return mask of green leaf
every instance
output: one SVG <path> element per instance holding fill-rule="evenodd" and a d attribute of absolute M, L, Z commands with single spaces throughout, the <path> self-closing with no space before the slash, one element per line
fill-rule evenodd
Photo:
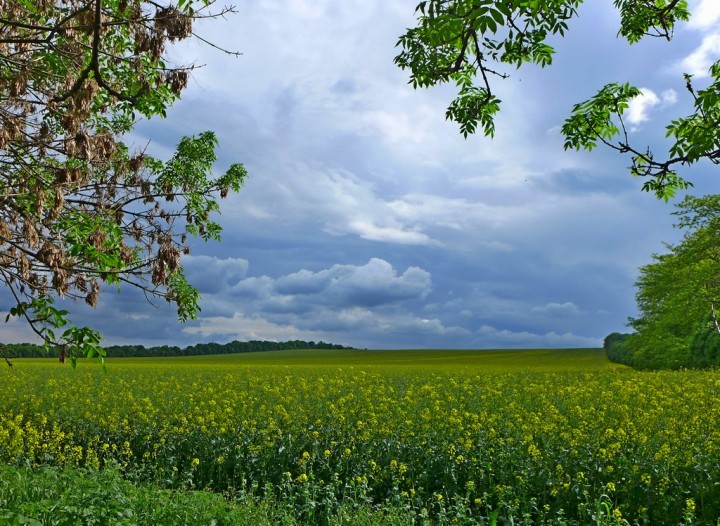
<path fill-rule="evenodd" d="M 497 9 L 490 9 L 489 13 L 495 21 L 496 22 L 498 26 L 503 26 L 505 22 L 505 15 L 500 11 L 500 7 L 496 5 Z"/>

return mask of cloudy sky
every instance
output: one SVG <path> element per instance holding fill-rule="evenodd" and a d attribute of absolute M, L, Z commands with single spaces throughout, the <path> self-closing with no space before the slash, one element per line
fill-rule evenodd
<path fill-rule="evenodd" d="M 444 120 L 445 108 L 454 96 L 451 86 L 415 91 L 407 83 L 409 74 L 393 65 L 397 39 L 413 23 L 416 0 L 266 0 L 261 2 L 237 1 L 235 15 L 198 27 L 199 34 L 226 48 L 243 52 L 237 59 L 196 43 L 174 51 L 178 60 L 201 64 L 183 97 L 165 119 L 141 123 L 132 141 L 142 147 L 149 140 L 156 155 L 168 157 L 181 136 L 214 129 L 220 142 L 218 171 L 241 161 L 251 174 L 243 190 L 222 203 L 223 242 L 196 246 L 185 261 L 187 275 L 203 296 L 200 319 L 181 326 L 170 307 L 149 305 L 136 291 L 105 291 L 96 311 L 78 303 L 74 308 L 76 323 L 90 323 L 102 331 L 108 343 L 189 344 L 208 341 L 305 339 L 372 348 L 490 348 L 599 346 L 607 333 L 626 330 L 626 319 L 635 313 L 634 284 L 639 267 L 679 236 L 672 226 L 672 207 L 639 190 L 642 183 L 628 174 L 629 160 L 605 148 L 589 153 L 564 152 L 559 129 L 574 103 L 587 99 L 609 81 L 627 81 L 643 89 L 628 113 L 634 144 L 662 147 L 665 123 L 688 112 L 690 102 L 681 73 L 693 73 L 700 87 L 710 64 L 720 56 L 720 3 L 715 0 L 691 0 L 695 18 L 677 28 L 674 42 L 650 39 L 633 46 L 616 37 L 620 19 L 609 0 L 585 2 L 566 39 L 557 41 L 554 65 L 544 69 L 527 66 L 494 86 L 503 103 L 494 141 L 480 136 L 463 139 L 456 124 Z M 694 194 L 718 192 L 717 168 L 704 163 L 685 173 L 695 184 Z M 5 325 L 6 339 L 28 340 L 20 325 Z"/>

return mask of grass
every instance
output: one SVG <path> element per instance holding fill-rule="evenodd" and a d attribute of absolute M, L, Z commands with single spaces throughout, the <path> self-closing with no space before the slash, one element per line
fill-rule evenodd
<path fill-rule="evenodd" d="M 268 499 L 260 502 L 250 498 L 229 501 L 219 494 L 206 491 L 179 491 L 163 490 L 152 484 L 133 484 L 123 479 L 117 470 L 110 468 L 98 471 L 67 468 L 61 470 L 53 467 L 45 467 L 33 469 L 0 465 L 0 524 L 7 526 L 50 526 L 103 525 L 142 526 L 148 525 L 199 526 L 292 526 L 302 524 L 289 509 Z M 330 521 L 333 525 L 363 526 L 408 526 L 413 524 L 411 515 L 400 510 L 374 510 L 368 507 L 349 506 L 340 507 Z"/>
<path fill-rule="evenodd" d="M 480 372 L 588 372 L 629 369 L 625 366 L 612 363 L 607 358 L 603 349 L 589 348 L 570 349 L 469 350 L 329 350 L 323 349 L 278 351 L 183 357 L 155 358 L 115 358 L 111 356 L 105 361 L 110 369 L 115 364 L 124 366 L 156 366 L 160 365 L 174 367 L 185 365 L 219 365 L 301 367 L 363 367 L 448 370 L 465 369 Z M 44 364 L 55 360 L 41 359 L 14 359 L 15 364 L 21 367 Z M 80 367 L 87 365 L 80 360 Z"/>

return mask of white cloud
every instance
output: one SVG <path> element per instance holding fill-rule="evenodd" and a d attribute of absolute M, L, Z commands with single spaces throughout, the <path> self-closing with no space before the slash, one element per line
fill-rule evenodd
<path fill-rule="evenodd" d="M 362 266 L 336 264 L 329 268 L 316 272 L 303 269 L 297 272 L 274 279 L 264 276 L 260 278 L 249 278 L 238 283 L 232 290 L 234 295 L 260 301 L 256 307 L 268 309 L 278 312 L 306 312 L 314 306 L 330 305 L 334 308 L 345 309 L 357 307 L 375 307 L 408 300 L 424 298 L 432 289 L 431 275 L 426 271 L 417 267 L 410 267 L 400 275 L 391 264 L 381 258 L 373 258 Z"/>
<path fill-rule="evenodd" d="M 553 347 L 561 348 L 572 347 L 597 347 L 600 343 L 598 339 L 585 337 L 568 332 L 560 334 L 552 331 L 543 334 L 526 331 L 522 331 L 516 332 L 508 330 L 499 330 L 492 326 L 484 325 L 477 332 L 478 340 L 488 342 L 484 347 L 519 348 L 527 348 L 534 347 L 538 348 Z"/>
<path fill-rule="evenodd" d="M 720 58 L 720 32 L 708 34 L 704 37 L 700 46 L 692 53 L 682 60 L 681 65 L 683 72 L 690 74 L 699 78 L 704 78 L 709 76 L 709 67 Z"/>
<path fill-rule="evenodd" d="M 405 314 L 391 313 L 380 313 L 362 308 L 353 308 L 340 311 L 326 311 L 313 318 L 298 318 L 291 323 L 286 320 L 276 321 L 266 314 L 258 313 L 247 315 L 239 312 L 227 317 L 212 317 L 204 318 L 197 324 L 183 329 L 184 333 L 216 341 L 221 334 L 224 340 L 288 340 L 297 339 L 318 341 L 322 340 L 360 347 L 378 347 L 378 342 L 385 342 L 379 347 L 392 348 L 426 348 L 431 340 L 430 347 L 441 348 L 443 340 L 469 337 L 472 333 L 460 327 L 447 326 L 437 319 L 420 318 Z M 352 334 L 352 341 L 343 341 L 343 334 Z"/>
<path fill-rule="evenodd" d="M 692 15 L 687 26 L 697 29 L 704 30 L 712 29 L 720 20 L 720 2 L 717 0 L 700 0 L 699 4 L 691 9 Z"/>
<path fill-rule="evenodd" d="M 649 112 L 651 108 L 660 104 L 660 98 L 651 90 L 647 88 L 640 88 L 641 94 L 636 97 L 629 102 L 629 107 L 627 111 L 628 120 L 631 124 L 636 125 L 646 121 L 649 119 Z"/>
<path fill-rule="evenodd" d="M 323 339 L 343 343 L 338 334 L 353 334 L 352 344 L 362 346 L 377 346 L 377 341 L 385 341 L 391 346 L 404 342 L 413 341 L 415 346 L 424 346 L 421 339 L 444 336 L 467 337 L 471 334 L 466 329 L 446 324 L 438 318 L 412 314 L 403 309 L 395 308 L 398 304 L 424 300 L 433 288 L 430 273 L 418 267 L 408 267 L 402 274 L 384 259 L 373 258 L 363 265 L 335 265 L 316 272 L 305 269 L 276 278 L 266 276 L 246 278 L 226 293 L 210 295 L 210 301 L 222 301 L 223 305 L 234 304 L 234 313 L 215 313 L 203 317 L 184 330 L 187 334 L 200 335 L 210 338 L 239 339 L 255 338 L 272 339 L 298 338 L 305 339 Z"/>
<path fill-rule="evenodd" d="M 668 106 L 675 104 L 678 100 L 678 95 L 676 91 L 672 89 L 666 89 L 661 94 L 662 103 L 663 107 Z"/>
<path fill-rule="evenodd" d="M 700 0 L 690 7 L 692 15 L 686 27 L 699 32 L 703 35 L 701 43 L 693 52 L 680 61 L 679 66 L 683 73 L 687 73 L 700 78 L 708 78 L 708 71 L 711 65 L 720 58 L 720 2 L 716 0 Z"/>
<path fill-rule="evenodd" d="M 580 313 L 580 309 L 573 302 L 557 303 L 551 303 L 538 307 L 533 307 L 531 310 L 532 313 L 541 314 L 552 316 L 572 316 Z"/>
<path fill-rule="evenodd" d="M 305 0 L 291 0 L 289 8 L 293 15 L 310 18 L 316 18 L 321 17 L 324 13 L 323 6 L 318 5 L 318 3 Z"/>
<path fill-rule="evenodd" d="M 530 219 L 536 212 L 536 208 L 530 206 L 516 198 L 512 203 L 489 203 L 482 201 L 456 197 L 416 193 L 409 193 L 387 204 L 399 220 L 426 227 L 431 226 L 439 226 L 455 230 L 464 230 L 470 226 L 474 227 L 482 225 L 485 229 L 494 229 L 513 223 L 517 223 Z M 541 202 L 537 207 L 543 207 Z"/>
<path fill-rule="evenodd" d="M 419 267 L 410 267 L 400 274 L 389 262 L 379 258 L 373 258 L 364 265 L 334 265 L 329 268 L 315 272 L 306 269 L 274 279 L 266 276 L 246 278 L 236 285 L 228 295 L 220 293 L 211 296 L 212 301 L 231 294 L 235 299 L 235 313 L 205 316 L 182 331 L 188 334 L 213 339 L 323 339 L 343 343 L 338 334 L 353 334 L 352 344 L 362 346 L 377 346 L 377 341 L 384 341 L 391 347 L 405 346 L 423 347 L 427 339 L 447 337 L 457 338 L 470 336 L 470 332 L 463 328 L 446 324 L 438 318 L 419 315 L 388 307 L 406 301 L 423 300 L 432 289 L 431 275 Z"/>
<path fill-rule="evenodd" d="M 362 127 L 367 127 L 365 133 L 377 135 L 392 147 L 403 147 L 416 148 L 428 143 L 433 131 L 430 125 L 437 118 L 437 113 L 426 106 L 419 108 L 415 108 L 412 112 L 406 99 L 404 108 L 400 108 L 393 111 L 376 109 L 363 112 L 359 115 L 358 124 Z M 396 101 L 396 106 L 401 101 Z"/>
<path fill-rule="evenodd" d="M 629 107 L 627 110 L 627 120 L 633 126 L 633 130 L 636 130 L 638 125 L 649 120 L 651 110 L 656 107 L 663 108 L 675 104 L 678 99 L 677 93 L 672 89 L 665 90 L 659 95 L 649 88 L 644 87 L 640 89 L 641 94 L 629 101 Z"/>
<path fill-rule="evenodd" d="M 311 166 L 301 163 L 283 170 L 282 177 L 260 181 L 251 181 L 241 196 L 246 196 L 250 192 L 254 193 L 252 211 L 247 211 L 242 204 L 228 211 L 226 215 L 260 217 L 269 224 L 274 219 L 287 222 L 307 222 L 309 218 L 320 224 L 323 231 L 334 236 L 356 236 L 362 239 L 400 245 L 430 245 L 438 243 L 424 232 L 419 223 L 396 212 L 393 203 L 383 198 L 371 182 L 361 179 L 349 171 L 335 169 L 325 166 Z M 282 212 L 278 210 L 277 203 L 283 203 Z"/>
<path fill-rule="evenodd" d="M 209 293 L 218 292 L 224 290 L 232 286 L 246 276 L 249 265 L 247 260 L 236 258 L 228 258 L 222 259 L 217 257 L 205 256 L 194 256 L 190 255 L 183 258 L 182 262 L 188 281 L 202 293 L 211 292 Z"/>
<path fill-rule="evenodd" d="M 185 327 L 181 330 L 187 334 L 204 337 L 212 341 L 217 341 L 217 335 L 223 335 L 229 340 L 258 340 L 281 341 L 300 339 L 308 341 L 322 339 L 320 333 L 309 330 L 302 330 L 292 325 L 273 323 L 259 316 L 246 316 L 241 313 L 236 312 L 232 317 L 204 317 L 198 325 Z"/>
<path fill-rule="evenodd" d="M 394 226 L 381 226 L 374 223 L 371 219 L 365 218 L 359 218 L 351 221 L 347 226 L 349 231 L 355 233 L 361 238 L 369 240 L 402 244 L 423 245 L 433 242 L 430 237 L 420 232 L 406 229 L 402 227 Z"/>

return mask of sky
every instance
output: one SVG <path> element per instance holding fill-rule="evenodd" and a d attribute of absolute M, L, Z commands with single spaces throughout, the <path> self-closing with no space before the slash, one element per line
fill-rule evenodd
<path fill-rule="evenodd" d="M 234 162 L 243 163 L 250 174 L 242 191 L 221 203 L 222 242 L 195 245 L 183 261 L 188 279 L 200 290 L 202 311 L 197 320 L 182 325 L 169 305 L 149 304 L 138 291 L 105 289 L 95 310 L 81 303 L 71 305 L 74 322 L 99 328 L 107 344 L 181 345 L 238 340 L 319 340 L 362 348 L 529 348 L 598 347 L 608 333 L 628 331 L 627 318 L 636 314 L 634 284 L 640 267 L 682 234 L 673 228 L 672 205 L 641 191 L 642 182 L 628 174 L 629 159 L 605 147 L 589 152 L 564 152 L 560 127 L 574 104 L 590 97 L 606 83 L 627 81 L 643 90 L 627 114 L 633 144 L 662 149 L 666 123 L 690 112 L 691 102 L 682 73 L 693 73 L 697 87 L 703 87 L 709 65 L 720 56 L 720 1 L 690 0 L 693 19 L 678 26 L 673 42 L 650 38 L 632 46 L 617 36 L 620 16 L 609 1 L 585 1 L 565 38 L 552 40 L 557 52 L 550 68 L 527 66 L 492 84 L 502 103 L 494 140 L 479 136 L 461 137 L 458 125 L 443 118 L 455 93 L 451 85 L 413 91 L 408 73 L 393 65 L 398 37 L 414 24 L 415 1 L 357 0 L 237 0 L 235 14 L 196 26 L 198 34 L 220 46 L 243 54 L 235 58 L 195 41 L 172 50 L 174 61 L 200 64 L 182 98 L 164 118 L 139 123 L 129 142 L 167 160 L 181 137 L 212 129 L 219 139 L 218 174 Z M 716 166 L 700 163 L 681 173 L 694 183 L 693 195 L 720 192 Z M 34 341 L 21 323 L 9 322 L 1 329 L 4 341 Z"/>

